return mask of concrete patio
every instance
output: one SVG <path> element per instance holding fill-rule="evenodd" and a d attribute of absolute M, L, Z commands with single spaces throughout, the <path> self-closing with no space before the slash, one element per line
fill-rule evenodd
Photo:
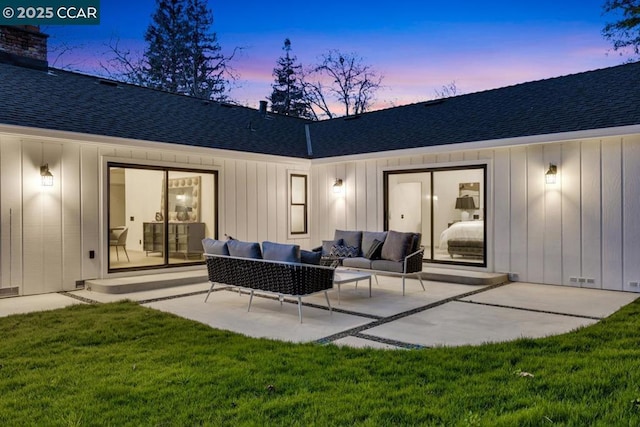
<path fill-rule="evenodd" d="M 334 312 L 329 313 L 323 293 L 303 298 L 303 324 L 299 323 L 297 303 L 287 299 L 282 306 L 274 296 L 254 297 L 251 311 L 247 312 L 249 295 L 220 286 L 215 288 L 208 301 L 203 303 L 208 283 L 203 283 L 121 294 L 110 294 L 84 290 L 52 294 L 0 299 L 0 316 L 65 307 L 69 305 L 94 302 L 105 303 L 127 299 L 139 302 L 143 306 L 171 313 L 221 329 L 229 330 L 252 337 L 301 342 L 394 349 L 460 345 L 507 341 L 523 337 L 535 338 L 564 333 L 596 322 L 639 297 L 632 293 L 521 283 L 487 286 L 477 286 L 430 281 L 425 281 L 426 292 L 422 290 L 417 281 L 408 280 L 407 295 L 402 297 L 401 279 L 379 276 L 379 284 L 373 284 L 373 296 L 369 298 L 367 281 L 343 285 L 339 306 L 336 287 L 328 293 Z"/>

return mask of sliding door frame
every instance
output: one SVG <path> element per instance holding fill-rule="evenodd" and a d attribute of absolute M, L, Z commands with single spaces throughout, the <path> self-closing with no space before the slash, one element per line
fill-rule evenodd
<path fill-rule="evenodd" d="M 429 259 L 422 259 L 426 263 L 464 266 L 482 268 L 487 268 L 488 263 L 487 238 L 488 220 L 489 216 L 488 207 L 488 165 L 484 163 L 453 166 L 445 166 L 423 167 L 412 169 L 391 169 L 383 171 L 383 225 L 385 231 L 389 229 L 389 176 L 394 175 L 425 173 L 430 173 L 430 195 L 434 195 L 434 173 L 445 171 L 478 170 L 482 170 L 483 175 L 482 180 L 483 190 L 482 195 L 483 217 L 483 257 L 482 262 L 467 262 L 456 259 L 449 260 L 439 259 L 435 259 L 434 230 L 434 214 L 435 212 L 433 196 L 429 202 L 430 218 L 430 248 Z"/>
<path fill-rule="evenodd" d="M 111 200 L 111 168 L 135 169 L 142 170 L 159 171 L 164 173 L 164 183 L 163 194 L 169 195 L 169 179 L 171 172 L 182 172 L 212 175 L 214 180 L 213 186 L 214 190 L 214 210 L 213 215 L 214 239 L 218 239 L 220 202 L 219 186 L 219 171 L 211 169 L 201 169 L 180 167 L 165 165 L 158 165 L 144 164 L 107 160 L 106 163 L 106 183 L 104 196 L 105 210 L 105 219 L 102 232 L 107 236 L 105 244 L 106 256 L 104 257 L 106 264 L 106 271 L 110 274 L 115 273 L 156 270 L 203 265 L 206 261 L 200 260 L 191 262 L 171 263 L 169 261 L 168 241 L 169 237 L 168 204 L 169 206 L 168 197 L 164 197 L 164 205 L 162 206 L 163 228 L 163 260 L 162 264 L 147 266 L 136 266 L 120 268 L 111 268 L 111 249 L 109 246 L 109 229 L 111 222 L 111 212 L 110 208 Z"/>

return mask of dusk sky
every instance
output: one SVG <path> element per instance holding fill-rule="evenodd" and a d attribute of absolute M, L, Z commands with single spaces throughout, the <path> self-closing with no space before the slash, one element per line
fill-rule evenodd
<path fill-rule="evenodd" d="M 271 93 L 272 73 L 285 38 L 291 38 L 293 53 L 303 65 L 311 65 L 328 49 L 337 49 L 344 53 L 356 53 L 383 75 L 383 88 L 378 91 L 375 109 L 433 99 L 436 90 L 454 80 L 459 92 L 467 93 L 616 65 L 624 61 L 601 35 L 601 29 L 610 17 L 601 15 L 603 0 L 539 0 L 535 2 L 496 1 L 438 2 L 428 0 L 385 2 L 380 5 L 362 1 L 285 2 L 209 0 L 209 6 L 214 16 L 214 29 L 224 53 L 230 54 L 234 47 L 245 48 L 232 65 L 240 77 L 229 96 L 241 104 L 255 107 Z M 111 38 L 119 38 L 121 46 L 141 53 L 144 48 L 144 34 L 155 8 L 155 0 L 101 1 L 101 24 L 97 26 L 47 26 L 42 29 L 51 35 L 50 47 L 64 41 L 77 47 L 52 65 L 58 67 L 72 64 L 75 69 L 93 74 L 99 71 L 98 63 L 106 61 L 107 44 Z"/>

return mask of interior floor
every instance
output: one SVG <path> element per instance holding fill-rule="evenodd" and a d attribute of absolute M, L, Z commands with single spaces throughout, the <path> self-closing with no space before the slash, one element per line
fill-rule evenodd
<path fill-rule="evenodd" d="M 151 252 L 132 250 L 128 249 L 127 252 L 129 257 L 129 261 L 122 248 L 117 249 L 118 253 L 116 255 L 116 248 L 111 246 L 109 264 L 111 269 L 139 267 L 149 267 L 163 265 L 164 261 L 162 252 Z M 190 254 L 186 257 L 183 253 L 170 254 L 169 260 L 169 264 L 173 265 L 187 263 L 191 263 L 200 261 L 204 261 L 202 254 Z"/>

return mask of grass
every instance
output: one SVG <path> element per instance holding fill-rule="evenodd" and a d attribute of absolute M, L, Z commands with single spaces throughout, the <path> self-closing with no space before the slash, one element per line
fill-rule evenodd
<path fill-rule="evenodd" d="M 49 426 L 111 425 L 154 426 L 211 425 L 365 425 L 470 425 L 515 426 L 565 425 L 640 426 L 640 299 L 603 321 L 561 336 L 471 347 L 389 351 L 287 343 L 248 338 L 127 302 L 99 305 L 80 305 L 53 311 L 0 318 L 0 426 L 44 425 Z"/>

